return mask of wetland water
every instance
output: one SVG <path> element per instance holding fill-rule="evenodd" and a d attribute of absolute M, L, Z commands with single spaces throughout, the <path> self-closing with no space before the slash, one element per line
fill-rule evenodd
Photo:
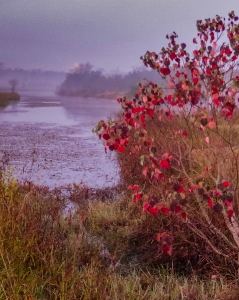
<path fill-rule="evenodd" d="M 118 112 L 120 107 L 116 101 L 109 100 L 89 99 L 56 96 L 53 92 L 31 91 L 18 91 L 21 96 L 21 100 L 17 102 L 12 102 L 5 108 L 0 108 L 0 161 L 8 160 L 13 170 L 13 174 L 17 179 L 22 180 L 32 181 L 37 184 L 47 185 L 51 187 L 57 187 L 71 183 L 84 183 L 90 187 L 98 188 L 114 186 L 118 180 L 118 168 L 113 154 L 104 154 L 104 149 L 101 142 L 96 135 L 92 133 L 92 129 L 100 119 L 106 119 Z"/>

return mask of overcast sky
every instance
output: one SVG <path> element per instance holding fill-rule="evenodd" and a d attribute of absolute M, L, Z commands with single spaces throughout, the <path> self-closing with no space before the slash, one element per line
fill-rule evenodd
<path fill-rule="evenodd" d="M 192 45 L 192 39 L 196 34 L 196 20 L 214 16 L 218 14 L 226 17 L 229 12 L 233 10 L 239 16 L 239 0 L 234 0 L 0 0 L 0 59 L 6 67 L 16 67 L 28 69 L 39 68 L 46 70 L 67 71 L 72 68 L 75 63 L 91 62 L 96 68 L 103 68 L 108 72 L 118 70 L 123 72 L 130 71 L 132 67 L 141 65 L 140 56 L 144 54 L 147 50 L 159 52 L 162 46 L 167 45 L 166 34 L 176 30 L 179 36 L 179 41 Z"/>

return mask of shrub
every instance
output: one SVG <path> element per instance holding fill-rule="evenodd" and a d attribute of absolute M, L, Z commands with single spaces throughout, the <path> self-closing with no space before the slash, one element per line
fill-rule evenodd
<path fill-rule="evenodd" d="M 20 95 L 17 93 L 4 92 L 0 92 L 0 108 L 1 106 L 3 107 L 8 105 L 9 103 L 9 101 L 14 100 L 20 100 Z"/>
<path fill-rule="evenodd" d="M 197 24 L 198 36 L 192 40 L 198 46 L 191 55 L 187 52 L 185 43 L 178 44 L 176 40 L 178 36 L 175 32 L 167 37 L 169 41 L 168 47 L 162 48 L 160 53 L 148 52 L 141 58 L 146 66 L 156 70 L 167 81 L 168 87 L 166 91 L 152 82 L 140 83 L 138 92 L 132 100 L 125 98 L 117 99 L 122 107 L 122 114 L 118 120 L 100 121 L 95 130 L 103 141 L 106 150 L 116 151 L 131 163 L 128 173 L 131 177 L 130 188 L 133 192 L 134 203 L 142 203 L 144 212 L 157 216 L 161 214 L 166 215 L 172 219 L 176 218 L 201 239 L 216 254 L 238 267 L 239 263 L 239 238 L 238 141 L 238 121 L 237 94 L 239 90 L 239 78 L 237 69 L 239 50 L 239 29 L 238 18 L 232 11 L 228 17 L 228 22 L 223 18 L 217 15 L 214 19 L 198 20 Z M 170 232 L 163 231 L 157 234 L 157 240 L 160 244 L 163 252 L 172 255 L 172 244 L 173 238 Z M 226 30 L 228 43 L 219 43 L 220 39 Z M 136 166 L 135 161 L 132 157 L 138 160 L 140 167 Z M 135 181 L 133 179 L 139 179 L 139 184 Z"/>

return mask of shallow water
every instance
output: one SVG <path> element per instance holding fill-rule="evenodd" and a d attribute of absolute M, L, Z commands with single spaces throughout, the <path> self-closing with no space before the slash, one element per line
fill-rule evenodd
<path fill-rule="evenodd" d="M 8 107 L 0 109 L 0 161 L 7 160 L 13 168 L 13 175 L 20 180 L 26 180 L 52 187 L 56 187 L 71 183 L 84 183 L 91 187 L 99 188 L 113 186 L 118 183 L 118 167 L 113 154 L 105 154 L 102 144 L 98 137 L 92 133 L 92 129 L 100 119 L 106 119 L 118 112 L 119 106 L 116 101 L 112 100 L 85 99 L 81 98 L 63 97 L 56 96 L 52 91 L 19 91 L 22 99 L 18 102 L 11 102 Z"/>

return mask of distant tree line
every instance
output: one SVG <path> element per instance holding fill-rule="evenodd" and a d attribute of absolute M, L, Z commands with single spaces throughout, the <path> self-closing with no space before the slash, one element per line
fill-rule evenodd
<path fill-rule="evenodd" d="M 12 80 L 16 80 L 18 88 L 36 88 L 53 87 L 54 89 L 61 84 L 67 74 L 63 72 L 48 71 L 37 69 L 28 70 L 17 68 L 4 68 L 4 64 L 0 62 L 0 89 L 9 89 L 9 83 L 12 90 L 12 83 L 9 82 Z M 13 87 L 16 87 L 15 83 Z"/>
<path fill-rule="evenodd" d="M 107 98 L 111 98 L 121 94 L 131 94 L 137 91 L 137 83 L 145 79 L 159 81 L 160 79 L 157 73 L 153 70 L 149 70 L 144 67 L 134 69 L 130 72 L 123 74 L 117 71 L 110 74 L 109 75 L 105 74 L 103 70 L 95 70 L 89 62 L 84 64 L 77 64 L 74 69 L 70 70 L 66 77 L 64 81 L 60 86 L 57 92 L 60 95 L 74 96 Z"/>

